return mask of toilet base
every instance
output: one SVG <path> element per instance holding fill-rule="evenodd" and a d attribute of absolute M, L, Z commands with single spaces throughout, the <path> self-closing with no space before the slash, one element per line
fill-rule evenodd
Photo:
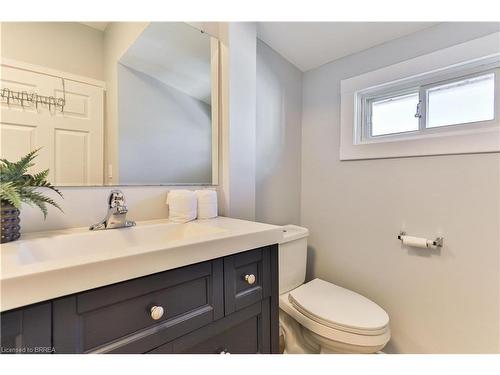
<path fill-rule="evenodd" d="M 280 329 L 284 339 L 284 346 L 285 346 L 283 354 L 319 354 L 320 350 L 320 347 L 306 339 L 302 332 L 302 326 L 290 316 L 280 309 L 279 314 Z"/>
<path fill-rule="evenodd" d="M 303 327 L 302 331 L 303 335 L 308 338 L 309 341 L 318 343 L 318 345 L 320 348 L 320 354 L 371 354 L 376 353 L 382 349 L 386 345 L 370 346 L 359 346 L 340 342 L 327 339 Z"/>
<path fill-rule="evenodd" d="M 284 354 L 371 354 L 379 352 L 386 344 L 374 346 L 359 346 L 332 340 L 319 335 L 302 326 L 293 318 L 281 309 L 279 313 L 280 329 L 284 337 L 285 345 Z"/>

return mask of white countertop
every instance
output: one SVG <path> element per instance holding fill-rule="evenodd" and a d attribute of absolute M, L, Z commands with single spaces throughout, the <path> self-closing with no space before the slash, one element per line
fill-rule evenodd
<path fill-rule="evenodd" d="M 178 224 L 165 220 L 159 220 L 138 222 L 136 227 L 98 231 L 90 231 L 84 228 L 25 234 L 20 240 L 1 245 L 0 256 L 1 261 L 0 284 L 0 312 L 23 306 L 155 273 L 221 257 L 263 246 L 279 243 L 283 237 L 282 227 L 277 226 L 223 217 L 213 219 L 197 220 L 184 224 Z"/>

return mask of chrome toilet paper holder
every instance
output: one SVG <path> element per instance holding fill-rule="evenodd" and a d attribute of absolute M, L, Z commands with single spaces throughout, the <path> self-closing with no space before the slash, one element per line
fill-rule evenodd
<path fill-rule="evenodd" d="M 432 246 L 442 248 L 443 246 L 444 241 L 444 237 L 437 237 L 433 240 L 428 240 L 428 242 L 431 242 Z M 408 234 L 404 231 L 400 231 L 399 236 L 398 234 L 397 239 L 402 241 L 403 240 L 402 237 Z"/>

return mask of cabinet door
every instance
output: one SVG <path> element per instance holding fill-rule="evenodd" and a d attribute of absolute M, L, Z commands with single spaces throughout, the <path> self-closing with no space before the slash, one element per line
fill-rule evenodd
<path fill-rule="evenodd" d="M 225 296 L 225 316 L 270 296 L 271 290 L 270 247 L 265 247 L 254 250 L 248 251 L 230 256 L 224 258 L 224 274 Z"/>
<path fill-rule="evenodd" d="M 214 260 L 168 271 L 100 288 L 59 299 L 54 301 L 54 345 L 57 351 L 65 353 L 143 353 L 218 319 L 223 316 L 223 292 L 222 260 Z M 152 316 L 152 306 L 160 306 L 163 310 L 163 316 Z"/>
<path fill-rule="evenodd" d="M 197 354 L 240 354 L 271 353 L 270 322 L 270 311 L 269 298 L 259 302 L 238 311 L 218 321 L 175 340 L 172 342 L 161 346 L 150 352 L 151 354 L 162 353 Z"/>
<path fill-rule="evenodd" d="M 52 352 L 51 321 L 51 304 L 48 302 L 25 307 L 0 314 L 1 326 L 1 341 L 2 353 L 7 353 L 20 354 L 24 353 L 33 354 L 44 354 Z"/>

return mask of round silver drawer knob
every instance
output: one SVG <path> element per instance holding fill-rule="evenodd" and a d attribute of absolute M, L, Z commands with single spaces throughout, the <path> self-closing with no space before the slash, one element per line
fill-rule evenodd
<path fill-rule="evenodd" d="M 248 274 L 250 275 L 245 275 L 244 280 L 245 278 L 245 280 L 248 284 L 253 285 L 255 283 L 256 279 L 255 275 L 253 274 Z"/>
<path fill-rule="evenodd" d="M 164 308 L 161 306 L 154 306 L 152 307 L 151 308 L 151 318 L 154 320 L 158 320 L 163 316 L 164 312 Z"/>

